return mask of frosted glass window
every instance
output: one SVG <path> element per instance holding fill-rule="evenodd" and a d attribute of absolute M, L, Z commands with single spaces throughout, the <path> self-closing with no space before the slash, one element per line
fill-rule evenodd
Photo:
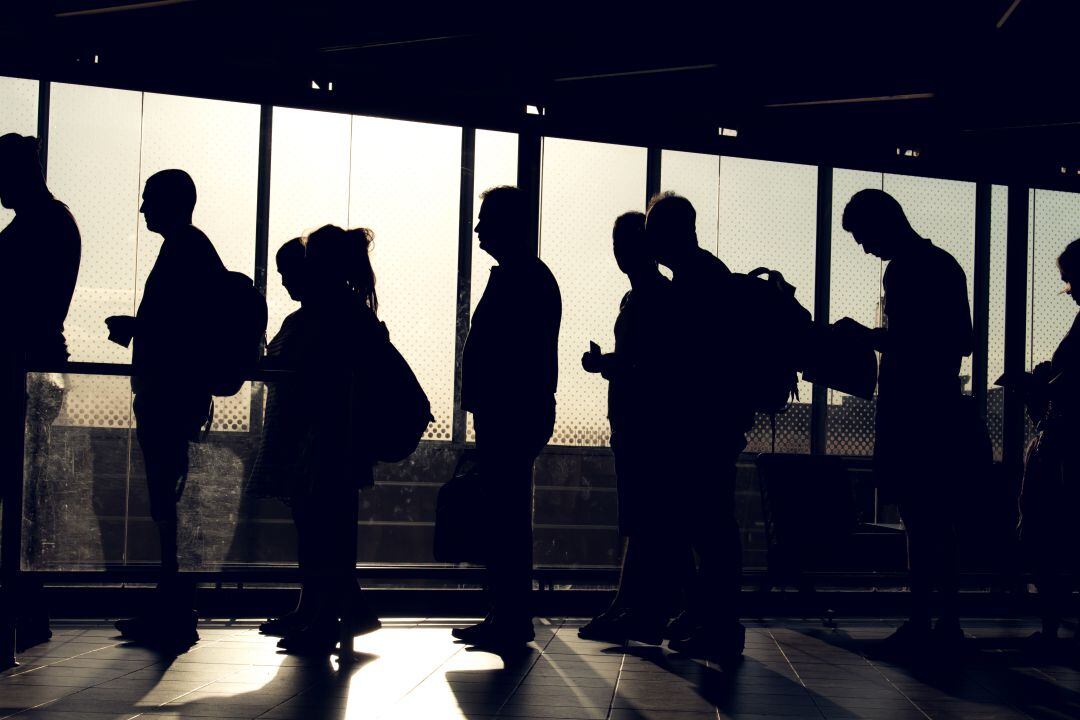
<path fill-rule="evenodd" d="M 869 172 L 835 169 L 833 175 L 832 232 L 830 273 L 830 323 L 848 316 L 869 327 L 879 327 L 881 323 L 881 281 L 885 266 L 879 259 L 865 252 L 842 226 L 843 211 L 853 195 L 860 190 L 870 188 L 882 189 L 882 174 Z M 826 452 L 849 455 L 869 455 L 873 452 L 875 402 L 828 390 Z"/>
<path fill-rule="evenodd" d="M 106 316 L 134 313 L 137 236 L 143 223 L 138 211 L 140 196 L 140 140 L 142 117 L 142 94 L 138 92 L 55 83 L 51 88 L 49 168 L 49 184 L 56 197 L 68 205 L 78 224 L 82 239 L 82 255 L 77 287 L 64 329 L 73 361 L 129 363 L 131 351 L 107 340 Z"/>
<path fill-rule="evenodd" d="M 428 428 L 428 439 L 450 439 L 452 422 L 454 354 L 456 331 L 457 258 L 461 145 L 461 128 L 354 116 L 352 131 L 349 225 L 371 228 L 375 234 L 372 261 L 376 275 L 381 317 L 388 325 L 393 340 L 412 366 L 431 401 L 435 422 Z"/>
<path fill-rule="evenodd" d="M 1070 242 L 1080 237 L 1080 193 L 1040 190 L 1030 192 L 1029 257 L 1030 271 L 1028 293 L 1029 327 L 1029 339 L 1027 355 L 1029 369 L 1039 363 L 1050 359 L 1054 351 L 1071 326 L 1077 313 L 1077 305 L 1070 296 L 1060 293 L 1063 287 L 1056 259 Z"/>
<path fill-rule="evenodd" d="M 273 116 L 267 283 L 268 320 L 267 337 L 272 338 L 279 328 L 284 317 L 299 307 L 282 287 L 274 259 L 277 251 L 286 241 L 327 224 L 347 226 L 349 219 L 350 159 L 352 119 L 349 115 L 274 107 Z"/>
<path fill-rule="evenodd" d="M 642 148 L 549 138 L 544 139 L 541 216 L 541 258 L 548 264 L 560 285 L 563 309 L 559 348 L 559 376 L 556 423 L 552 443 L 559 445 L 603 446 L 608 443 L 610 432 L 606 416 L 607 382 L 598 375 L 584 373 L 579 360 L 593 339 L 608 353 L 613 347 L 613 328 L 620 300 L 630 285 L 615 263 L 611 245 L 611 228 L 616 217 L 624 212 L 644 209 L 647 151 Z"/>
<path fill-rule="evenodd" d="M 39 83 L 35 80 L 0 76 L 0 135 L 14 132 L 22 135 L 37 136 L 37 119 Z M 5 227 L 15 215 L 8 209 L 0 206 L 0 228 Z"/>
<path fill-rule="evenodd" d="M 668 150 L 663 150 L 661 158 L 661 190 L 675 192 L 687 198 L 693 205 L 697 213 L 697 233 L 700 246 L 716 255 L 719 214 L 720 172 L 720 156 Z"/>
<path fill-rule="evenodd" d="M 996 460 L 1001 460 L 1004 399 L 1004 389 L 993 384 L 1004 373 L 1004 352 L 1007 238 L 1008 188 L 996 185 L 991 188 L 990 255 L 990 272 L 987 363 L 987 424 Z"/>
<path fill-rule="evenodd" d="M 973 296 L 975 217 L 975 183 L 949 180 L 886 174 L 884 178 L 884 190 L 894 196 L 902 206 L 914 230 L 921 236 L 932 240 L 934 244 L 950 253 L 960 265 L 966 276 L 969 307 Z M 963 359 L 960 373 L 963 378 L 965 392 L 971 393 L 971 356 Z"/>

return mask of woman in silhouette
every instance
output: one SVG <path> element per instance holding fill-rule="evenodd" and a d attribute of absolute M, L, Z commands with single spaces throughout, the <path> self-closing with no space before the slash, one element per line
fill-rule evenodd
<path fill-rule="evenodd" d="M 293 509 L 303 578 L 302 600 L 296 612 L 269 624 L 269 629 L 283 636 L 278 646 L 297 653 L 329 653 L 337 643 L 344 621 L 352 634 L 362 634 L 380 628 L 379 620 L 365 604 L 355 577 L 357 489 L 373 485 L 373 461 L 355 432 L 365 411 L 353 384 L 368 371 L 372 348 L 383 339 L 383 329 L 378 320 L 374 274 L 368 253 L 374 235 L 367 229 L 346 230 L 328 224 L 306 238 L 303 268 L 297 286 L 302 305 L 271 343 L 272 365 L 294 371 L 294 378 L 278 385 L 264 441 L 264 467 L 280 464 L 268 474 L 270 493 L 286 499 Z M 269 451 L 273 443 L 282 445 Z"/>
<path fill-rule="evenodd" d="M 1041 607 L 1042 629 L 1029 638 L 1029 647 L 1036 651 L 1051 651 L 1058 645 L 1058 631 L 1064 615 L 1072 614 L 1067 606 L 1072 595 L 1071 574 L 1076 568 L 1076 554 L 1080 538 L 1075 519 L 1076 508 L 1080 506 L 1080 452 L 1075 441 L 1080 435 L 1080 317 L 1079 313 L 1050 360 L 1039 364 L 1026 380 L 1027 407 L 1036 428 L 1036 436 L 1028 447 L 1020 504 L 1020 538 L 1034 565 Z M 1065 293 L 1080 305 L 1080 243 L 1080 239 L 1071 242 L 1060 255 L 1057 262 Z"/>

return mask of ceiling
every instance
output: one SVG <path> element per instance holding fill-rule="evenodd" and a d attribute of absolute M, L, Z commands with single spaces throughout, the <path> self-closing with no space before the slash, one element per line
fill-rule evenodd
<path fill-rule="evenodd" d="M 1079 3 L 1062 0 L 879 0 L 823 3 L 759 1 L 656 5 L 630 11 L 628 3 L 476 3 L 471 6 L 326 2 L 255 2 L 248 0 L 70 0 L 53 2 L 8 2 L 0 12 L 0 71 L 33 77 L 403 117 L 779 159 L 1075 188 L 1080 162 L 1080 100 L 1074 75 Z M 527 103 L 545 108 L 542 119 L 525 115 Z M 738 137 L 719 137 L 718 127 L 736 128 Z"/>

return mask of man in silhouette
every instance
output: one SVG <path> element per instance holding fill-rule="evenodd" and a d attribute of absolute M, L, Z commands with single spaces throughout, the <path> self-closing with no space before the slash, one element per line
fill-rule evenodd
<path fill-rule="evenodd" d="M 205 327 L 206 293 L 226 270 L 208 237 L 191 223 L 196 201 L 196 187 L 186 171 L 164 170 L 146 180 L 141 209 L 148 230 L 164 237 L 160 253 L 148 277 L 137 314 L 107 318 L 111 339 L 125 346 L 133 341 L 132 380 L 137 437 L 143 454 L 152 517 L 158 529 L 161 557 L 161 574 L 156 605 L 150 615 L 119 621 L 116 626 L 124 636 L 141 641 L 158 641 L 181 645 L 197 641 L 191 589 L 179 582 L 177 547 L 177 502 L 188 472 L 188 446 L 208 419 L 211 398 L 200 358 L 204 356 Z"/>
<path fill-rule="evenodd" d="M 670 491 L 678 494 L 678 515 L 683 531 L 698 555 L 698 569 L 684 613 L 669 626 L 670 647 L 676 651 L 726 662 L 736 660 L 743 651 L 745 630 L 739 621 L 737 605 L 741 582 L 741 544 L 734 512 L 734 486 L 737 460 L 746 444 L 745 433 L 753 426 L 753 402 L 742 392 L 746 384 L 740 382 L 740 358 L 736 316 L 742 311 L 734 301 L 731 273 L 724 263 L 698 245 L 695 210 L 688 200 L 673 193 L 663 193 L 650 203 L 646 225 L 647 240 L 658 262 L 673 271 L 672 288 L 670 403 L 658 423 L 658 440 L 670 448 Z"/>
<path fill-rule="evenodd" d="M 0 281 L 0 305 L 7 310 L 5 336 L 0 353 L 5 373 L 0 398 L 4 417 L 14 419 L 10 413 L 21 405 L 29 417 L 25 428 L 5 426 L 6 438 L 25 431 L 28 473 L 24 503 L 33 513 L 50 500 L 48 493 L 38 494 L 47 462 L 49 429 L 61 410 L 64 392 L 61 374 L 34 373 L 27 379 L 26 370 L 61 366 L 68 358 L 64 326 L 76 283 L 81 257 L 81 239 L 78 227 L 67 207 L 53 196 L 46 185 L 39 157 L 37 139 L 12 133 L 0 136 L 0 204 L 16 213 L 14 218 L 0 233 L 0 250 L 5 258 Z M 40 583 L 23 580 L 19 599 L 5 597 L 0 604 L 13 603 L 18 616 L 17 643 L 20 651 L 51 638 L 48 617 L 38 593 Z M 21 522 L 21 507 L 5 508 L 5 520 L 15 523 Z M 23 483 L 21 475 L 5 475 L 4 482 Z M 4 456 L 7 468 L 23 460 Z M 27 548 L 32 557 L 37 552 L 33 545 Z M 2 487 L 6 498 L 13 487 Z M 2 444 L 4 454 L 10 445 Z M 31 403 L 28 408 L 28 386 Z"/>
<path fill-rule="evenodd" d="M 487 582 L 492 608 L 483 623 L 453 631 L 456 638 L 481 646 L 512 646 L 527 643 L 534 637 L 529 599 L 532 587 L 532 464 L 553 433 L 558 363 L 558 336 L 561 319 L 561 298 L 557 282 L 546 265 L 538 257 L 528 199 L 523 190 L 502 185 L 484 192 L 476 232 L 482 249 L 497 261 L 474 314 L 462 361 L 462 406 L 473 414 L 477 447 L 487 499 L 484 511 L 490 518 L 490 555 L 487 562 Z"/>
<path fill-rule="evenodd" d="M 595 343 L 581 359 L 585 371 L 600 374 L 608 381 L 608 413 L 618 486 L 619 525 L 625 544 L 618 592 L 610 607 L 577 631 L 580 638 L 621 644 L 629 640 L 659 645 L 674 610 L 678 608 L 685 566 L 691 562 L 689 546 L 673 537 L 667 478 L 668 452 L 658 441 L 655 429 L 667 400 L 671 372 L 669 338 L 671 281 L 662 275 L 645 238 L 645 214 L 630 211 L 617 217 L 613 229 L 613 251 L 618 267 L 629 278 L 631 289 L 623 296 L 614 328 L 615 351 L 603 354 Z"/>
<path fill-rule="evenodd" d="M 855 193 L 844 210 L 842 225 L 865 251 L 889 263 L 883 278 L 885 327 L 870 330 L 847 318 L 836 324 L 852 332 L 865 333 L 881 355 L 876 412 L 875 472 L 879 485 L 895 495 L 907 534 L 912 602 L 911 618 L 884 643 L 886 652 L 906 653 L 933 648 L 954 651 L 964 639 L 957 612 L 957 585 L 956 488 L 964 468 L 957 460 L 959 439 L 965 426 L 959 372 L 962 359 L 973 351 L 973 333 L 964 271 L 951 255 L 914 231 L 898 201 L 881 190 L 870 189 Z M 936 585 L 940 593 L 943 612 L 936 626 L 932 627 L 932 593 Z"/>

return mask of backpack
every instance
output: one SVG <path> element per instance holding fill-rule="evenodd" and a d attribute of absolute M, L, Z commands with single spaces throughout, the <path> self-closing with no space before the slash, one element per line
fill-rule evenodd
<path fill-rule="evenodd" d="M 393 463 L 402 461 L 415 451 L 429 424 L 434 420 L 429 399 L 407 361 L 391 341 L 385 323 L 380 323 L 382 336 L 373 353 L 371 367 L 363 374 L 360 401 L 351 405 L 363 409 L 366 421 L 362 420 L 359 425 L 374 460 Z"/>
<path fill-rule="evenodd" d="M 267 324 L 267 306 L 265 298 L 255 287 L 251 278 L 239 272 L 226 271 L 213 289 L 207 317 L 208 331 L 206 339 L 205 369 L 208 388 L 212 396 L 227 397 L 237 394 L 256 367 L 261 355 Z"/>
<path fill-rule="evenodd" d="M 795 297 L 795 287 L 786 281 L 780 272 L 764 268 L 758 268 L 746 274 L 733 274 L 733 307 L 741 308 L 740 333 L 750 351 L 746 356 L 747 398 L 755 411 L 774 416 L 784 410 L 791 399 L 798 397 L 798 371 L 802 368 L 809 348 L 813 325 L 811 313 L 801 305 Z"/>

